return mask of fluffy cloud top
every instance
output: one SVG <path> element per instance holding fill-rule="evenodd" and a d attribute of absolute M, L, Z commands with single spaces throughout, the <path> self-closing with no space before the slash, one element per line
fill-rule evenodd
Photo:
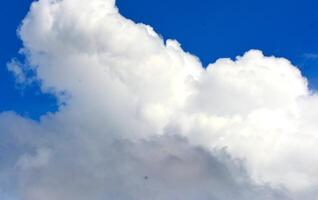
<path fill-rule="evenodd" d="M 23 52 L 27 59 L 26 65 L 14 61 L 7 67 L 15 74 L 19 83 L 38 80 L 43 92 L 52 93 L 59 99 L 59 112 L 45 114 L 38 123 L 9 112 L 0 114 L 0 198 L 7 200 L 22 200 L 117 199 L 121 200 L 164 199 L 236 199 L 240 200 L 261 199 L 267 200 L 284 199 L 316 199 L 318 186 L 318 159 L 313 155 L 318 151 L 317 140 L 318 126 L 315 120 L 318 116 L 318 96 L 308 89 L 306 80 L 297 68 L 284 58 L 267 57 L 257 50 L 252 50 L 234 59 L 221 59 L 204 68 L 197 57 L 184 51 L 176 40 L 164 41 L 150 26 L 136 23 L 120 15 L 113 0 L 41 0 L 33 3 L 19 30 L 23 45 Z M 26 75 L 35 73 L 35 78 Z"/>

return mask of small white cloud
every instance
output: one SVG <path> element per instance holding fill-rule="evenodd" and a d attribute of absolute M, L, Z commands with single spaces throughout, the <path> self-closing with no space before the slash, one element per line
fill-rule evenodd
<path fill-rule="evenodd" d="M 22 84 L 26 82 L 27 80 L 26 76 L 23 69 L 22 64 L 18 61 L 14 59 L 12 61 L 7 64 L 7 69 L 11 72 L 12 72 L 15 77 L 17 83 Z"/>

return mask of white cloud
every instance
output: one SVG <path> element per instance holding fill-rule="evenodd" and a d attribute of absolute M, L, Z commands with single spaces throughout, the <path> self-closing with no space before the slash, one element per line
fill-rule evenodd
<path fill-rule="evenodd" d="M 174 40 L 163 41 L 150 26 L 135 23 L 119 14 L 113 0 L 41 0 L 33 4 L 19 31 L 29 69 L 35 73 L 43 91 L 55 94 L 61 103 L 58 112 L 44 116 L 37 122 L 9 113 L 1 113 L 0 118 L 1 145 L 0 162 L 0 186 L 12 189 L 7 192 L 24 200 L 83 199 L 281 199 L 315 199 L 318 183 L 318 160 L 313 155 L 318 151 L 316 134 L 318 130 L 315 120 L 318 114 L 318 96 L 308 89 L 306 80 L 295 66 L 285 59 L 265 56 L 259 51 L 251 50 L 235 60 L 221 59 L 204 69 L 198 58 L 182 50 L 180 44 Z M 16 73 L 19 82 L 25 69 L 21 70 L 14 63 L 8 67 Z"/>
<path fill-rule="evenodd" d="M 27 79 L 22 69 L 21 65 L 22 64 L 15 60 L 12 60 L 8 65 L 7 67 L 9 71 L 13 73 L 16 79 L 16 82 L 21 84 L 24 83 L 25 83 L 26 79 Z"/>

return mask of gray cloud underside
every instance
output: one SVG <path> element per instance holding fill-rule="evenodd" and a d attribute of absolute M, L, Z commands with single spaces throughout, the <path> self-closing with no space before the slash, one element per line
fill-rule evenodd
<path fill-rule="evenodd" d="M 156 136 L 143 140 L 133 141 L 129 140 L 97 141 L 93 138 L 87 139 L 60 137 L 35 141 L 32 138 L 40 138 L 43 133 L 39 132 L 37 125 L 33 126 L 26 121 L 11 113 L 2 114 L 1 118 L 14 118 L 16 126 L 23 127 L 27 126 L 29 130 L 24 130 L 25 137 L 21 138 L 19 133 L 11 129 L 12 124 L 1 124 L 2 128 L 7 127 L 5 136 L 7 140 L 1 149 L 11 153 L 12 158 L 16 156 L 17 162 L 12 160 L 2 166 L 2 171 L 14 176 L 2 180 L 8 183 L 15 177 L 19 179 L 15 192 L 21 195 L 20 199 L 30 199 L 61 200 L 76 199 L 80 200 L 91 199 L 134 199 L 138 200 L 145 199 L 203 199 L 218 199 L 258 199 L 262 200 L 273 199 L 288 199 L 286 193 L 269 187 L 256 185 L 248 176 L 241 161 L 232 158 L 222 149 L 209 152 L 202 148 L 191 145 L 186 139 L 174 135 Z M 15 168 L 11 168 L 15 162 Z M 24 156 L 20 156 L 21 152 Z"/>

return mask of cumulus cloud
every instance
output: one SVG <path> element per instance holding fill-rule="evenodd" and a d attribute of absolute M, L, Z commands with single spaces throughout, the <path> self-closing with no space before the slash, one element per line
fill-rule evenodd
<path fill-rule="evenodd" d="M 6 199 L 28 200 L 83 199 L 222 199 L 315 199 L 318 183 L 318 159 L 313 156 L 318 151 L 317 138 L 318 126 L 315 121 L 318 116 L 318 96 L 308 89 L 306 80 L 297 68 L 284 58 L 268 57 L 257 50 L 251 50 L 233 60 L 221 59 L 204 68 L 197 57 L 184 51 L 176 40 L 164 41 L 150 26 L 136 23 L 120 15 L 113 0 L 41 0 L 33 3 L 19 30 L 19 35 L 23 42 L 23 51 L 27 63 L 21 64 L 15 60 L 7 67 L 15 73 L 19 83 L 37 80 L 40 84 L 42 92 L 54 94 L 60 103 L 58 111 L 44 116 L 37 122 L 10 112 L 0 114 L 0 191 Z M 25 76 L 32 73 L 34 77 Z"/>

